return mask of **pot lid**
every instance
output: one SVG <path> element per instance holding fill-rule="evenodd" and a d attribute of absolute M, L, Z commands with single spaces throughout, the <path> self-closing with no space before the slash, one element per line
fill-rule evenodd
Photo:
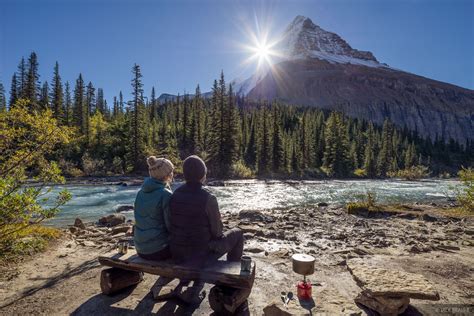
<path fill-rule="evenodd" d="M 295 254 L 293 255 L 292 256 L 292 260 L 300 262 L 314 262 L 315 260 L 315 258 L 313 256 L 305 254 Z"/>

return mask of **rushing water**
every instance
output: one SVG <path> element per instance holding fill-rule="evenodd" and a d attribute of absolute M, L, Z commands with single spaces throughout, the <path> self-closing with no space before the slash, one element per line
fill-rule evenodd
<path fill-rule="evenodd" d="M 207 188 L 217 196 L 222 212 L 237 212 L 244 209 L 269 209 L 281 207 L 315 204 L 319 202 L 335 203 L 339 204 L 361 199 L 368 191 L 376 192 L 378 202 L 400 203 L 445 200 L 447 195 L 453 196 L 452 189 L 459 183 L 451 180 L 398 181 L 394 180 L 356 180 L 298 181 L 285 182 L 277 181 L 246 180 L 225 181 L 225 186 L 211 186 Z M 139 186 L 100 185 L 66 185 L 53 187 L 52 195 L 65 188 L 69 190 L 73 196 L 70 202 L 62 208 L 61 213 L 54 219 L 48 222 L 50 225 L 61 226 L 72 224 L 76 216 L 87 221 L 95 220 L 106 214 L 113 213 L 118 206 L 126 204 L 133 204 Z M 134 213 L 130 212 L 124 214 L 132 218 Z M 180 183 L 174 183 L 173 189 L 180 185 Z"/>

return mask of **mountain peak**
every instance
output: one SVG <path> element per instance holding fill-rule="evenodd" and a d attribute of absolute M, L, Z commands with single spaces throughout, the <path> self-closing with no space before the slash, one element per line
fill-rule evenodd
<path fill-rule="evenodd" d="M 289 25 L 283 35 L 282 40 L 282 46 L 289 58 L 314 58 L 325 59 L 333 62 L 363 64 L 369 66 L 381 66 L 371 52 L 367 51 L 360 51 L 351 47 L 346 41 L 336 34 L 325 30 L 313 23 L 311 19 L 302 15 L 298 15 Z"/>

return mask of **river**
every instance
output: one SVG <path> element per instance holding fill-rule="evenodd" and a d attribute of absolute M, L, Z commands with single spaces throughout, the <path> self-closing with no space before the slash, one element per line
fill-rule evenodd
<path fill-rule="evenodd" d="M 446 195 L 453 196 L 453 188 L 460 183 L 453 180 L 434 180 L 412 181 L 388 180 L 337 180 L 315 181 L 292 181 L 288 182 L 255 180 L 233 180 L 225 182 L 225 186 L 211 186 L 207 187 L 212 193 L 216 195 L 222 212 L 236 212 L 246 209 L 269 209 L 282 207 L 312 205 L 322 202 L 333 204 L 340 204 L 361 199 L 368 191 L 376 193 L 377 201 L 381 203 L 405 203 L 446 201 Z M 62 209 L 56 218 L 48 221 L 47 225 L 64 226 L 73 223 L 75 218 L 79 217 L 86 221 L 96 220 L 102 216 L 115 212 L 118 206 L 126 204 L 132 204 L 140 186 L 101 185 L 60 185 L 54 187 L 51 193 L 52 195 L 65 188 L 72 192 L 72 199 Z M 123 213 L 131 219 L 133 212 Z M 182 183 L 173 183 L 173 188 L 177 187 Z"/>

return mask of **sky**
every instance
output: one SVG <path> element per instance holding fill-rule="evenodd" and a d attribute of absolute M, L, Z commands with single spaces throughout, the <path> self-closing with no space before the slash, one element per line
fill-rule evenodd
<path fill-rule="evenodd" d="M 209 91 L 213 82 L 223 69 L 227 81 L 252 75 L 256 68 L 256 62 L 243 63 L 252 53 L 243 47 L 252 43 L 249 34 L 268 32 L 271 39 L 276 39 L 297 15 L 307 16 L 324 29 L 337 33 L 355 49 L 372 51 L 378 60 L 396 68 L 474 90 L 474 0 L 275 0 L 271 1 L 183 0 L 0 0 L 0 79 L 8 92 L 12 76 L 22 56 L 26 58 L 34 50 L 39 58 L 40 80 L 51 82 L 54 64 L 58 60 L 63 81 L 69 81 L 72 87 L 80 72 L 86 81 L 92 81 L 95 87 L 103 88 L 105 97 L 110 101 L 121 89 L 126 97 L 130 95 L 133 63 L 139 64 L 142 70 L 145 94 L 149 95 L 153 85 L 158 95 L 165 93 L 193 93 L 198 83 L 203 91 Z"/>

